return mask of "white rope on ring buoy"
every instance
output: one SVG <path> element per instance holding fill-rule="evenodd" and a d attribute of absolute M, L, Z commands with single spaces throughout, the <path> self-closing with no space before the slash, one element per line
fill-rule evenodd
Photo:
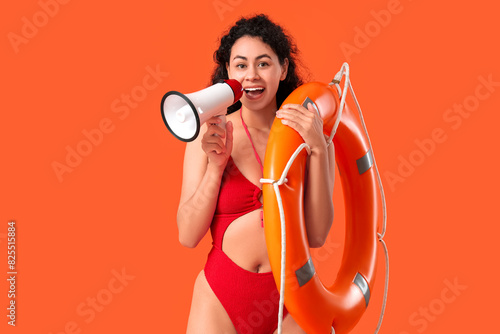
<path fill-rule="evenodd" d="M 338 116 L 331 133 L 328 144 L 329 144 L 333 138 L 338 126 L 342 112 L 344 108 L 346 96 L 346 87 L 349 87 L 350 92 L 352 96 L 358 111 L 363 128 L 369 144 L 370 149 L 374 156 L 370 138 L 368 134 L 361 109 L 361 108 L 354 92 L 349 76 L 349 65 L 346 63 L 344 63 L 340 71 L 336 74 L 334 79 L 330 85 L 335 85 L 338 91 L 341 96 L 341 103 L 340 103 Z M 374 164 L 379 185 L 381 190 L 383 210 L 383 223 L 382 232 L 378 234 L 380 239 L 385 236 L 386 228 L 386 224 L 387 218 L 385 196 L 382 184 L 376 163 L 375 162 L 375 158 L 373 155 Z M 340 83 L 341 79 L 345 75 L 346 77 L 344 85 L 344 90 L 341 95 Z"/>
<path fill-rule="evenodd" d="M 382 203 L 383 221 L 381 233 L 377 233 L 378 239 L 381 243 L 384 250 L 386 266 L 385 275 L 384 292 L 381 312 L 377 326 L 374 333 L 377 334 L 381 327 L 385 311 L 387 300 L 389 277 L 389 258 L 387 246 L 383 238 L 386 232 L 387 216 L 385 194 L 376 162 L 371 142 L 360 106 L 351 83 L 349 75 L 349 65 L 345 62 L 342 66 L 340 71 L 336 74 L 331 84 L 335 84 L 340 96 L 340 86 L 339 84 L 343 76 L 345 76 L 344 89 L 342 93 L 341 103 L 340 103 L 338 116 L 329 139 L 331 141 L 337 129 L 341 113 L 344 108 L 347 90 L 348 87 L 357 108 L 362 126 L 368 141 L 369 147 L 372 153 L 373 164 L 380 190 Z"/>
<path fill-rule="evenodd" d="M 272 184 L 276 195 L 280 217 L 281 229 L 281 261 L 280 284 L 280 297 L 279 302 L 278 325 L 278 334 L 282 334 L 282 327 L 284 303 L 285 279 L 286 255 L 286 231 L 285 216 L 279 186 L 287 182 L 286 177 L 291 166 L 300 152 L 305 148 L 309 156 L 311 152 L 308 144 L 302 143 L 291 156 L 285 167 L 279 180 L 275 180 L 262 178 L 259 182 L 264 183 Z"/>

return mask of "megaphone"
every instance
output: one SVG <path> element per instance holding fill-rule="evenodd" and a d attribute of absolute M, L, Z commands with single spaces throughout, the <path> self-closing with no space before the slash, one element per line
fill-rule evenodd
<path fill-rule="evenodd" d="M 161 109 L 163 121 L 170 132 L 177 138 L 185 142 L 190 142 L 197 138 L 201 125 L 205 123 L 210 117 L 221 115 L 225 115 L 227 108 L 239 100 L 244 92 L 242 86 L 238 81 L 233 79 L 229 79 L 193 93 L 185 95 L 176 91 L 169 91 L 163 97 L 161 103 Z"/>

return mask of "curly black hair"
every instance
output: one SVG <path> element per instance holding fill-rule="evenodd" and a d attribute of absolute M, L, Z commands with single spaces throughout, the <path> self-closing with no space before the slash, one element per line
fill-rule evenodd
<path fill-rule="evenodd" d="M 276 96 L 277 106 L 280 106 L 285 99 L 292 91 L 303 83 L 303 81 L 298 73 L 296 56 L 299 52 L 291 37 L 281 27 L 270 20 L 267 15 L 261 14 L 248 18 L 241 18 L 220 40 L 220 46 L 214 53 L 214 59 L 216 66 L 211 78 L 212 84 L 214 84 L 228 78 L 228 73 L 225 65 L 229 63 L 231 50 L 235 42 L 243 36 L 260 37 L 264 43 L 268 44 L 277 55 L 282 66 L 287 58 L 289 62 L 287 76 L 284 81 L 280 81 Z M 241 109 L 241 103 L 239 101 L 228 108 L 228 113 Z"/>

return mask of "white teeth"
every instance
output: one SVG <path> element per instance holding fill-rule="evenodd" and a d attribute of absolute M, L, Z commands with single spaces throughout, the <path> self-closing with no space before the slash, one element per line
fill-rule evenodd
<path fill-rule="evenodd" d="M 264 88 L 245 88 L 245 91 L 260 91 L 264 90 Z"/>

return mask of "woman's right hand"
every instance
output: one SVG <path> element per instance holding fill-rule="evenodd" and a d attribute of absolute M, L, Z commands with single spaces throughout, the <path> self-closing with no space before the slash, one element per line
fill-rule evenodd
<path fill-rule="evenodd" d="M 224 169 L 231 154 L 233 145 L 233 125 L 229 120 L 226 124 L 226 129 L 224 130 L 220 125 L 223 120 L 219 117 L 213 117 L 206 121 L 207 126 L 207 130 L 202 138 L 202 148 L 208 158 L 208 164 Z"/>

